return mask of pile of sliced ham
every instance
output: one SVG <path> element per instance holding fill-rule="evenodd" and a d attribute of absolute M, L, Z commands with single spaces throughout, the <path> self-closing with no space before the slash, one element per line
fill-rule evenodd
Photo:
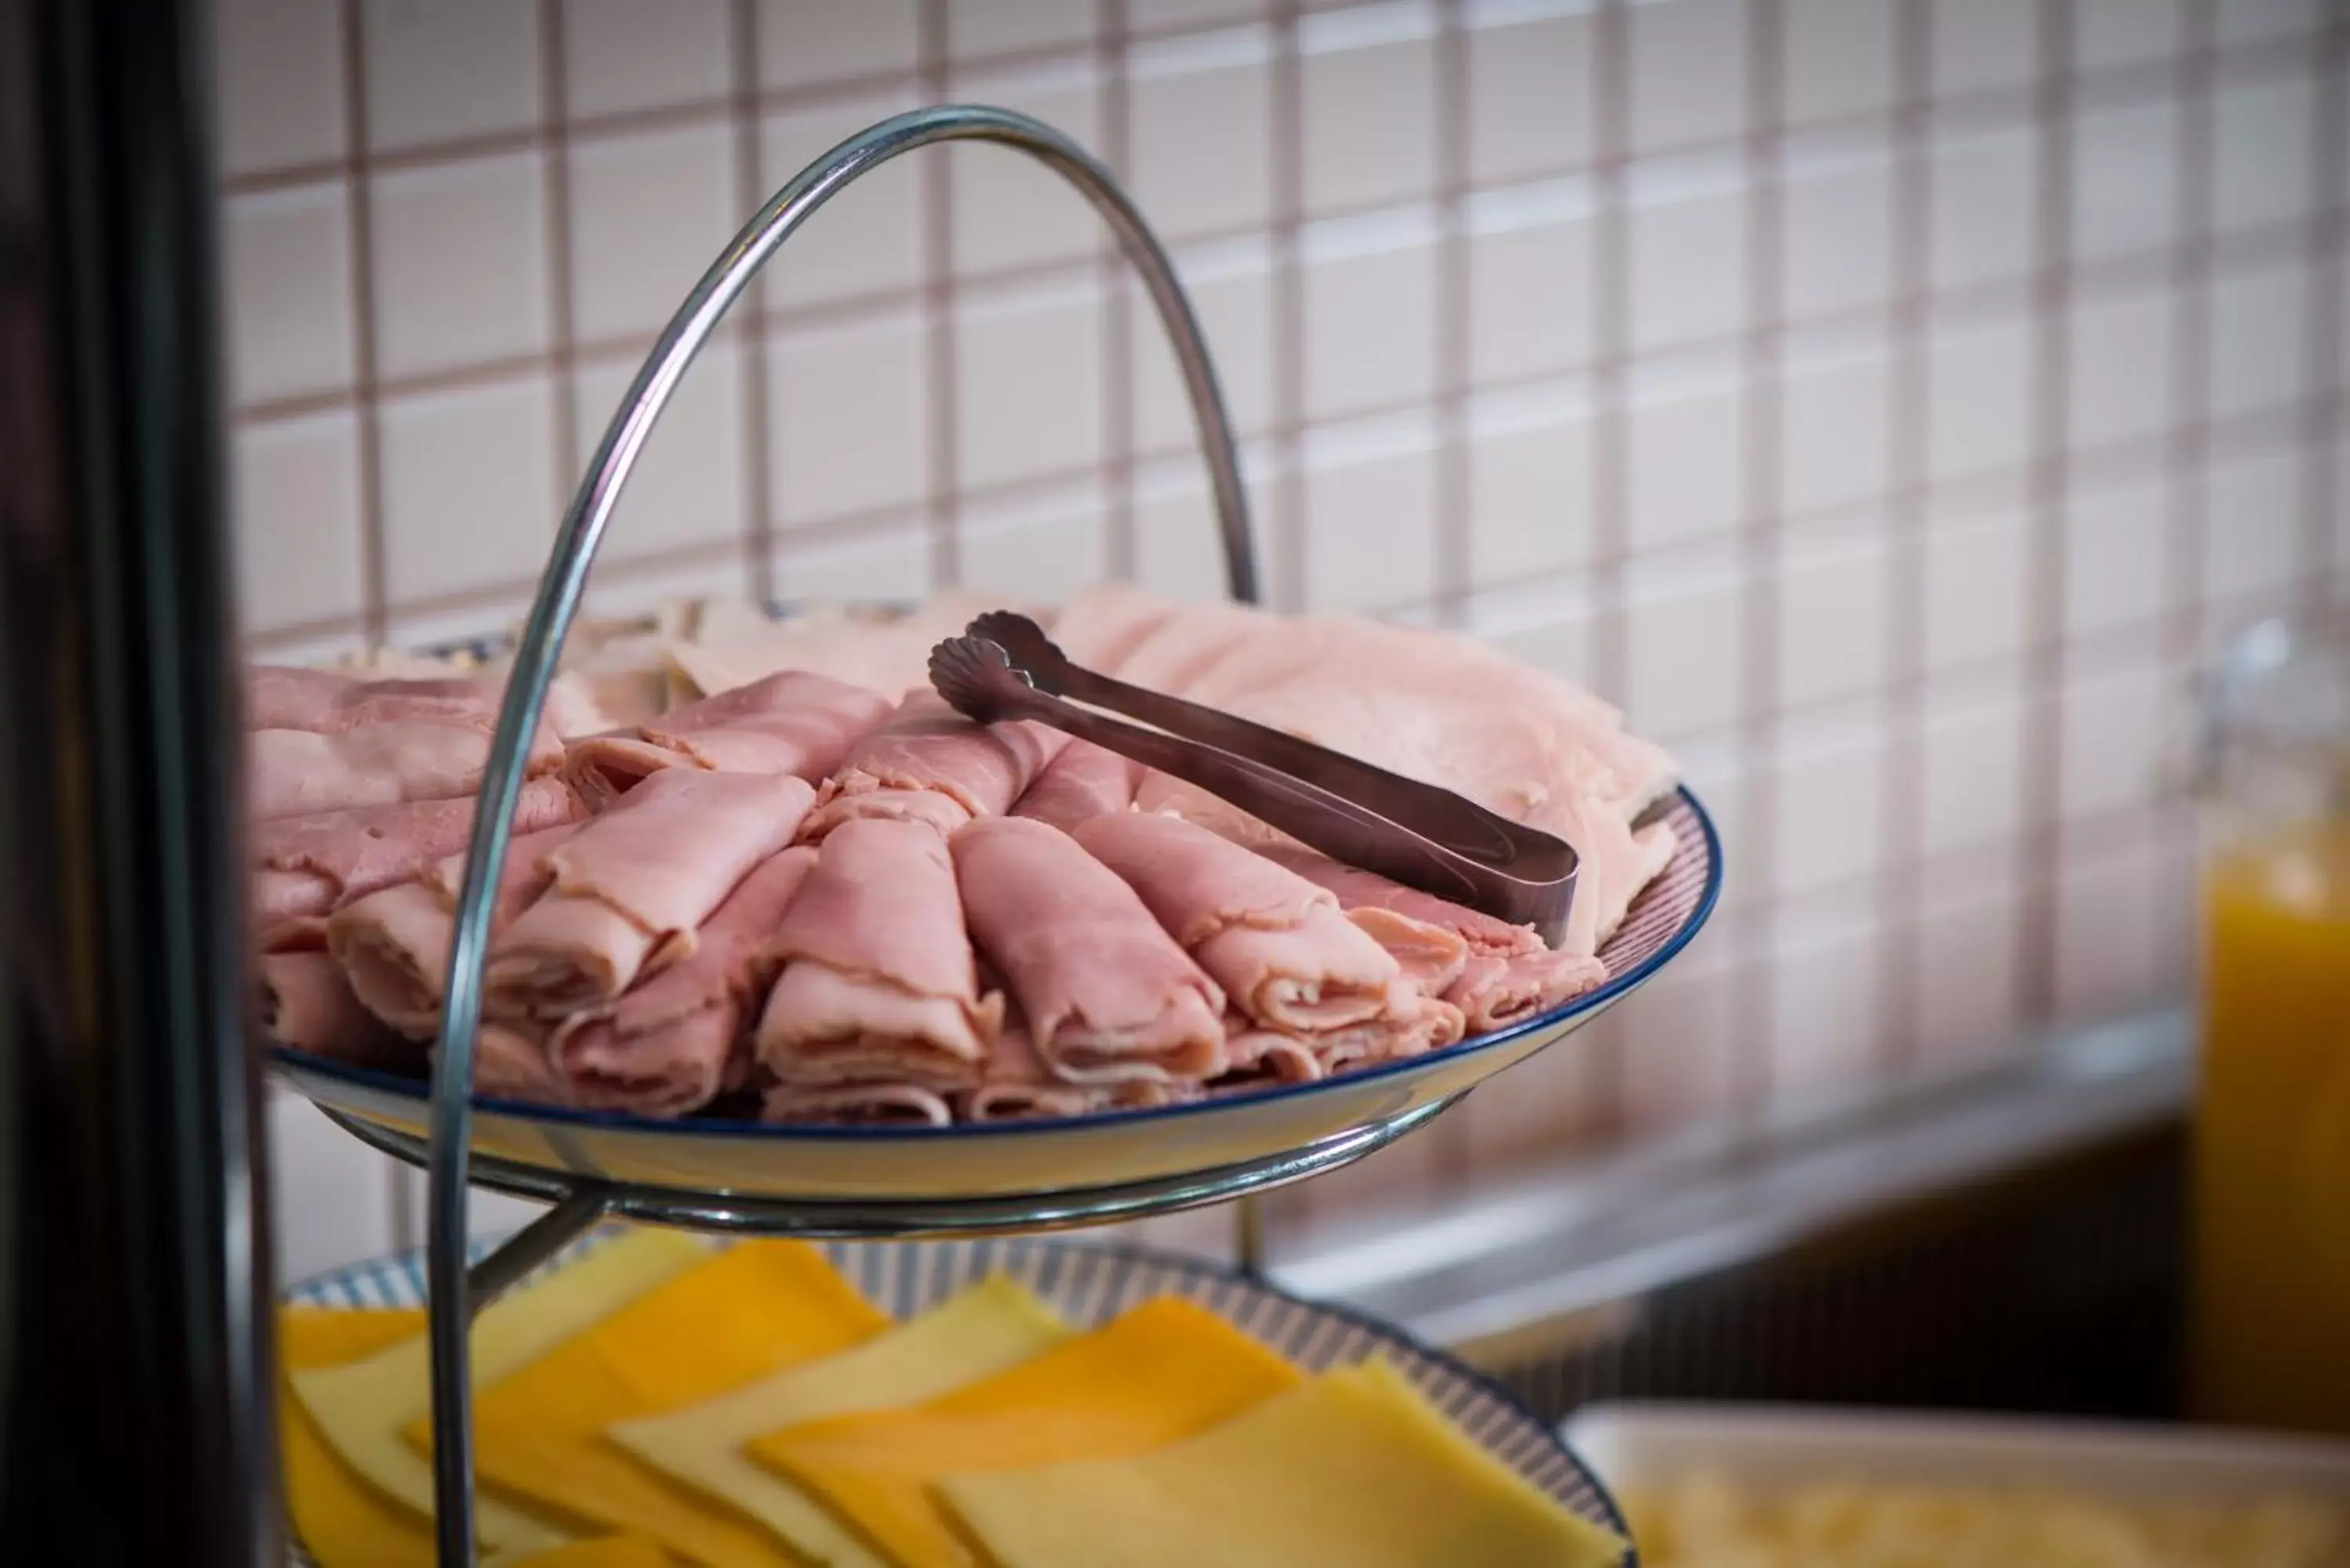
<path fill-rule="evenodd" d="M 1226 605 L 1183 607 L 1128 587 L 1087 592 L 1052 618 L 1055 637 L 1079 663 L 1270 723 L 1450 789 L 1570 840 L 1584 858 L 1574 917 L 1562 942 L 1326 858 L 1215 798 L 1043 725 L 972 723 L 924 688 L 886 695 L 858 678 L 907 669 L 910 647 L 973 605 L 876 624 L 836 616 L 780 630 L 743 624 L 640 675 L 600 662 L 591 686 L 567 673 L 537 737 L 494 904 L 476 1075 L 483 1093 L 667 1119 L 709 1111 L 783 1122 L 950 1124 L 1150 1106 L 1317 1077 L 1437 1050 L 1533 1016 L 1602 982 L 1599 946 L 1674 851 L 1671 830 L 1638 819 L 1673 784 L 1673 763 L 1594 697 L 1461 639 L 1362 621 L 1278 618 Z M 263 1023 L 283 1044 L 370 1067 L 419 1073 L 440 1024 L 465 846 L 501 690 L 496 673 L 410 680 L 256 667 L 246 681 L 252 898 Z M 692 698 L 647 712 L 648 691 Z"/>

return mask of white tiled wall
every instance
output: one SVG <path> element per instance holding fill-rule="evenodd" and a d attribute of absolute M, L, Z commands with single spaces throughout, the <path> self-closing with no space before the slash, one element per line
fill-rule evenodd
<path fill-rule="evenodd" d="M 1268 578 L 1282 604 L 1394 614 L 1472 630 L 1608 693 L 1685 757 L 1732 847 L 1730 910 L 1656 991 L 1418 1141 L 1287 1204 L 1289 1220 L 1400 1181 L 1471 1180 L 1490 1164 L 1901 1065 L 1994 1053 L 2023 1021 L 2176 993 L 2187 971 L 2177 820 L 2155 766 L 2187 670 L 2245 618 L 2350 591 L 2342 451 L 2345 24 L 2315 0 L 219 0 L 221 113 L 244 613 L 256 649 L 287 656 L 497 626 L 520 600 L 599 426 L 675 301 L 745 214 L 807 158 L 879 116 L 944 98 L 1000 102 L 1048 118 L 1120 168 L 1174 252 L 1210 332 L 1241 430 Z M 794 239 L 685 386 L 633 483 L 597 581 L 615 603 L 685 591 L 903 597 L 952 577 L 1050 591 L 1117 571 L 1191 596 L 1219 582 L 1187 410 L 1149 314 L 1077 198 L 1001 149 L 962 148 L 894 163 L 840 196 Z M 382 1166 L 294 1104 L 279 1107 L 289 1261 L 298 1269 L 405 1239 L 410 1205 Z"/>

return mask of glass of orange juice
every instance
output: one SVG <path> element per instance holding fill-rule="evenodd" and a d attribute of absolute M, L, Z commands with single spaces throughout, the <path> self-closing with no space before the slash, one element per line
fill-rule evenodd
<path fill-rule="evenodd" d="M 2350 1433 L 2350 640 L 2340 632 L 2268 621 L 2232 643 L 2205 711 L 2200 1080 L 2195 1116 L 2195 1249 L 2191 1384 L 2197 1415 L 2221 1422 Z"/>

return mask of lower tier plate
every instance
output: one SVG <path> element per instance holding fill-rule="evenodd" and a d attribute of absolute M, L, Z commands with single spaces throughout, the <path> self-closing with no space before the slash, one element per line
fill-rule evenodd
<path fill-rule="evenodd" d="M 1095 1326 L 1148 1298 L 1173 1294 L 1210 1309 L 1305 1370 L 1315 1371 L 1379 1355 L 1411 1380 L 1461 1430 L 1538 1489 L 1581 1517 L 1628 1538 L 1627 1527 L 1604 1486 L 1540 1417 L 1478 1373 L 1391 1327 L 1345 1309 L 1311 1303 L 1254 1280 L 1190 1259 L 1124 1247 L 1014 1238 L 898 1245 L 830 1244 L 825 1249 L 832 1262 L 874 1303 L 901 1321 L 992 1275 L 1003 1274 L 1028 1287 L 1074 1325 Z M 418 1307 L 424 1303 L 424 1254 L 419 1250 L 350 1266 L 311 1279 L 287 1292 L 294 1303 L 334 1307 Z"/>

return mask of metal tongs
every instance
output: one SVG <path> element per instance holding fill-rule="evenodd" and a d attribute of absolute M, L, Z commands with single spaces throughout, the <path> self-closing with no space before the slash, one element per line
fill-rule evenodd
<path fill-rule="evenodd" d="M 994 610 L 933 649 L 929 666 L 933 687 L 951 706 L 978 722 L 1033 719 L 1194 784 L 1334 858 L 1515 924 L 1529 924 L 1554 944 L 1563 934 L 1575 889 L 1578 858 L 1572 846 L 1554 836 L 1511 822 L 1453 793 L 1383 770 L 1299 738 L 1210 708 L 1103 676 L 1072 663 L 1035 621 L 1014 612 Z M 1125 713 L 1143 723 L 1128 723 L 1101 711 Z"/>

